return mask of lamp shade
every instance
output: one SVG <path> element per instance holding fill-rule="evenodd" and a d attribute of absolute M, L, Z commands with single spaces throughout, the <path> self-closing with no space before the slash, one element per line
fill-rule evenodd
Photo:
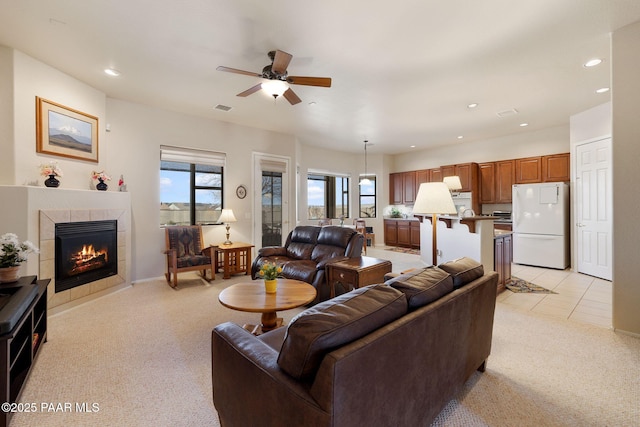
<path fill-rule="evenodd" d="M 219 218 L 219 222 L 224 223 L 235 222 L 237 221 L 232 210 L 233 209 L 222 209 L 222 210 L 221 214 Z"/>
<path fill-rule="evenodd" d="M 420 185 L 413 209 L 413 214 L 456 214 L 457 211 L 452 198 L 448 186 L 443 182 L 428 182 Z"/>
<path fill-rule="evenodd" d="M 462 185 L 459 176 L 448 176 L 443 178 L 443 182 L 446 184 L 450 191 L 456 191 L 462 189 Z"/>

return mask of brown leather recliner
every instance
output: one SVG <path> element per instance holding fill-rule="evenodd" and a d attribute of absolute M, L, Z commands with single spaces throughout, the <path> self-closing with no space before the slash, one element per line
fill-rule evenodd
<path fill-rule="evenodd" d="M 329 288 L 326 283 L 325 266 L 331 262 L 361 256 L 362 247 L 364 242 L 363 236 L 355 230 L 347 227 L 331 226 L 298 226 L 290 232 L 283 247 L 270 246 L 259 249 L 257 257 L 253 261 L 251 270 L 253 279 L 259 278 L 259 270 L 266 261 L 282 266 L 282 277 L 303 281 L 312 285 L 317 289 L 318 295 L 312 304 L 329 299 Z M 342 293 L 337 288 L 337 294 Z"/>

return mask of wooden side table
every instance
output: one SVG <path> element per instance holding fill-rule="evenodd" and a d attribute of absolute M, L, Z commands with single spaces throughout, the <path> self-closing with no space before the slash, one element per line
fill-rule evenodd
<path fill-rule="evenodd" d="M 363 257 L 351 258 L 346 260 L 328 264 L 326 267 L 327 273 L 327 282 L 330 287 L 330 298 L 335 297 L 335 287 L 336 283 L 340 283 L 346 288 L 357 288 L 368 285 L 384 282 L 384 275 L 392 271 L 392 265 L 391 261 L 372 257 L 362 256 Z"/>
<path fill-rule="evenodd" d="M 252 258 L 252 249 L 254 245 L 248 243 L 236 242 L 238 243 L 227 244 L 211 245 L 214 250 L 214 264 L 216 267 L 216 272 L 223 270 L 223 279 L 229 279 L 232 274 L 236 274 L 243 273 L 248 276 L 250 269 L 250 265 Z"/>

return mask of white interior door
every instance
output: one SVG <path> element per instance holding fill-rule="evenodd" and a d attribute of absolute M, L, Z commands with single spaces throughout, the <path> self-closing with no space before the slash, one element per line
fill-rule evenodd
<path fill-rule="evenodd" d="M 576 225 L 575 230 L 577 238 L 577 271 L 608 280 L 612 280 L 612 182 L 611 159 L 611 138 L 582 144 L 576 146 Z"/>
<path fill-rule="evenodd" d="M 289 216 L 290 158 L 261 153 L 253 153 L 254 184 L 255 188 L 253 202 L 254 221 L 253 240 L 256 248 L 273 245 L 278 246 L 284 242 L 290 230 Z M 279 235 L 281 242 L 276 242 Z"/>

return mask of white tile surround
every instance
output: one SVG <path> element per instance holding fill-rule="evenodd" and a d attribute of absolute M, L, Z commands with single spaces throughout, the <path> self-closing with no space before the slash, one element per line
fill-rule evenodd
<path fill-rule="evenodd" d="M 40 255 L 31 255 L 21 270 L 21 275 L 36 275 L 41 279 L 50 278 L 51 282 L 48 289 L 48 306 L 51 315 L 130 285 L 131 281 L 130 269 L 131 261 L 131 204 L 130 193 L 113 191 L 85 190 L 28 186 L 0 186 L 0 197 L 10 208 L 0 209 L 0 234 L 11 232 L 17 234 L 20 240 L 30 240 L 40 248 Z M 54 261 L 55 251 L 55 223 L 86 221 L 90 220 L 117 220 L 118 258 L 118 274 L 57 293 L 54 285 L 55 265 Z"/>

